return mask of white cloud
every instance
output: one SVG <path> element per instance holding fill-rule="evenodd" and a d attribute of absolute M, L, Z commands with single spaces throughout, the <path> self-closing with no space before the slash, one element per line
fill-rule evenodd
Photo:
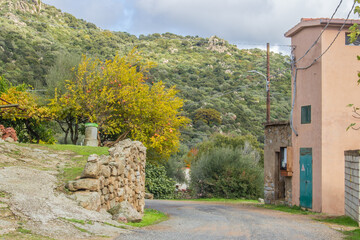
<path fill-rule="evenodd" d="M 262 45 L 267 42 L 275 44 L 286 44 L 290 41 L 284 37 L 284 33 L 300 21 L 301 17 L 330 17 L 340 0 L 222 0 L 105 0 L 101 1 L 95 0 L 45 0 L 46 3 L 52 4 L 62 9 L 88 21 L 93 22 L 101 27 L 114 30 L 126 31 L 137 35 L 142 34 L 171 32 L 183 35 L 197 35 L 205 37 L 217 35 L 233 43 Z M 336 17 L 344 18 L 350 9 L 353 1 L 344 1 Z"/>

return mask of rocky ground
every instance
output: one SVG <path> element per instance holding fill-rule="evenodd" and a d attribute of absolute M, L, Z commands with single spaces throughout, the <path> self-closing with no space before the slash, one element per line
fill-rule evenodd
<path fill-rule="evenodd" d="M 7 143 L 0 143 L 0 239 L 104 239 L 113 237 L 128 232 L 127 227 L 111 219 L 111 215 L 105 211 L 101 212 L 91 211 L 85 209 L 79 206 L 77 202 L 68 197 L 62 190 L 63 183 L 58 179 L 64 168 L 71 166 L 77 158 L 82 158 L 83 156 L 77 155 L 70 151 L 55 151 L 39 146 L 28 146 L 19 144 Z"/>

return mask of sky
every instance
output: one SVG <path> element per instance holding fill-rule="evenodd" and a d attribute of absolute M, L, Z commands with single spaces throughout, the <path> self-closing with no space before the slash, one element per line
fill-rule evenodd
<path fill-rule="evenodd" d="M 264 47 L 268 41 L 273 51 L 287 51 L 291 40 L 284 37 L 284 33 L 295 25 L 303 18 L 331 17 L 341 0 L 100 0 L 43 0 L 43 2 L 54 6 L 77 17 L 93 23 L 102 28 L 114 31 L 123 31 L 136 35 L 169 32 L 185 36 L 189 35 L 194 36 L 209 37 L 213 35 L 220 37 L 241 48 Z M 343 0 L 334 18 L 346 18 L 353 4 L 353 0 Z M 351 18 L 356 18 L 352 13 Z"/>

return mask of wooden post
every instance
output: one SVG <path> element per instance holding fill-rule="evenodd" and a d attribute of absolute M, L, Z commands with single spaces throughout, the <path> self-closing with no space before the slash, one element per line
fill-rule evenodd
<path fill-rule="evenodd" d="M 267 87 L 266 85 L 267 95 L 267 105 L 266 120 L 268 124 L 270 121 L 270 45 L 271 44 L 267 43 L 267 77 L 266 81 Z"/>

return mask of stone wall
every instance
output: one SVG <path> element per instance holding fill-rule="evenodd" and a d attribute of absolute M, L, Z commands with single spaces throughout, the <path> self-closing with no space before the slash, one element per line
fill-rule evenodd
<path fill-rule="evenodd" d="M 358 222 L 360 222 L 360 205 L 359 201 L 360 197 L 359 194 L 360 190 L 359 179 L 360 154 L 360 150 L 355 150 L 351 151 L 345 151 L 345 215 L 349 216 Z"/>
<path fill-rule="evenodd" d="M 99 211 L 102 209 L 109 210 L 125 202 L 140 214 L 143 214 L 145 202 L 144 200 L 145 194 L 145 177 L 146 149 L 142 143 L 136 141 L 124 140 L 113 147 L 109 149 L 110 156 L 103 156 L 93 155 L 89 156 L 88 160 L 80 178 L 74 181 L 68 182 L 66 186 L 70 191 L 74 192 L 73 197 L 76 200 L 86 209 Z"/>
<path fill-rule="evenodd" d="M 264 199 L 265 203 L 270 204 L 275 204 L 279 200 L 284 201 L 285 204 L 291 205 L 292 199 L 292 186 L 291 177 L 281 177 L 279 174 L 280 169 L 278 160 L 275 152 L 280 152 L 280 147 L 287 147 L 291 146 L 291 129 L 289 123 L 290 122 L 282 121 L 280 122 L 271 122 L 265 124 L 264 158 Z M 285 195 L 284 199 L 278 199 L 278 191 L 279 181 L 282 181 L 283 187 L 285 184 Z"/>

